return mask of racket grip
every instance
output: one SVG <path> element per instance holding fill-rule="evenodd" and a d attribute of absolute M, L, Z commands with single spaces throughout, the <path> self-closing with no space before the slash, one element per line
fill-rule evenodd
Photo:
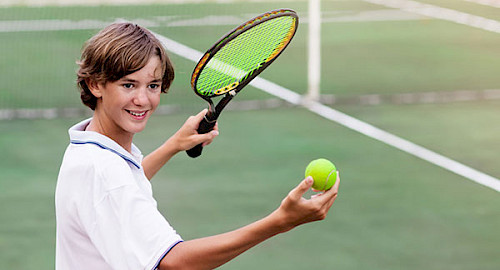
<path fill-rule="evenodd" d="M 212 121 L 208 121 L 205 116 L 200 122 L 197 132 L 198 131 L 199 134 L 204 134 L 210 132 L 213 128 L 215 126 L 216 120 Z M 186 152 L 190 157 L 195 158 L 201 155 L 203 149 L 202 142 L 194 147 L 186 151 Z"/>

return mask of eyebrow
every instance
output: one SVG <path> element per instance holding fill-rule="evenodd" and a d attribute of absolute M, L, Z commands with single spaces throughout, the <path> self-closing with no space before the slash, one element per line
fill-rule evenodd
<path fill-rule="evenodd" d="M 120 81 L 133 83 L 137 83 L 139 81 L 125 77 L 124 77 L 120 79 Z M 160 78 L 156 78 L 158 79 L 155 79 L 149 82 L 150 83 L 155 83 L 162 82 L 162 79 Z"/>

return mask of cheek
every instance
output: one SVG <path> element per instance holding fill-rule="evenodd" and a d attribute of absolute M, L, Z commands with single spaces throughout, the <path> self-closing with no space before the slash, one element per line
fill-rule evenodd
<path fill-rule="evenodd" d="M 159 104 L 160 102 L 160 98 L 161 92 L 157 93 L 152 93 L 152 95 L 150 97 L 150 101 L 152 105 L 153 109 L 157 109 L 156 108 Z"/>

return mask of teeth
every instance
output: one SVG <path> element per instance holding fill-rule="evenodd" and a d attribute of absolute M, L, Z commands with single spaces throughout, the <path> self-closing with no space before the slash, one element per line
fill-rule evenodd
<path fill-rule="evenodd" d="M 137 113 L 130 111 L 128 111 L 131 115 L 141 117 L 139 116 L 144 116 L 146 113 L 147 112 Z"/>

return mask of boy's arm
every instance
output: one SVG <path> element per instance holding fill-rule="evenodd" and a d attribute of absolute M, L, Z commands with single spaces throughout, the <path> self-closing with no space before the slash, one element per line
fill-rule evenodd
<path fill-rule="evenodd" d="M 324 219 L 337 196 L 340 179 L 337 174 L 337 181 L 333 188 L 318 196 L 315 196 L 308 200 L 302 197 L 305 192 L 312 186 L 312 178 L 307 178 L 294 188 L 282 202 L 279 208 L 266 217 L 242 228 L 226 233 L 214 236 L 192 240 L 180 243 L 173 248 L 163 259 L 160 264 L 159 269 L 163 270 L 168 269 L 212 269 L 224 264 L 254 246 L 273 236 L 290 230 L 302 224 Z"/>
<path fill-rule="evenodd" d="M 142 164 L 146 177 L 150 180 L 173 156 L 179 152 L 187 150 L 201 143 L 205 146 L 211 143 L 218 134 L 217 125 L 215 126 L 214 130 L 206 134 L 198 134 L 197 129 L 200 122 L 203 118 L 207 111 L 206 109 L 196 115 L 189 117 L 180 129 L 162 145 L 143 159 Z"/>

